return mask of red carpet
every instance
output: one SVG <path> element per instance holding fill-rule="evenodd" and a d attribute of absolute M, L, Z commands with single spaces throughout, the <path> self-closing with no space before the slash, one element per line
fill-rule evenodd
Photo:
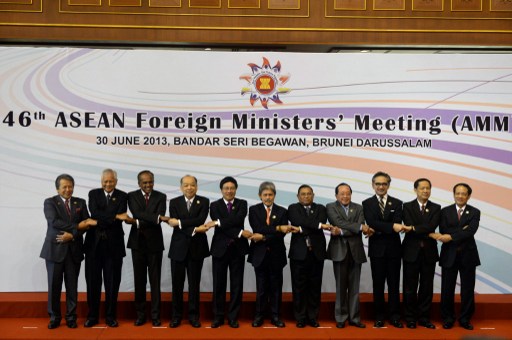
<path fill-rule="evenodd" d="M 287 327 L 283 329 L 274 328 L 267 320 L 261 328 L 251 328 L 254 294 L 248 293 L 244 296 L 245 301 L 242 310 L 239 329 L 231 329 L 227 324 L 217 329 L 209 328 L 211 320 L 210 294 L 206 293 L 202 295 L 202 328 L 194 329 L 185 321 L 179 328 L 171 329 L 167 327 L 170 317 L 170 293 L 163 295 L 162 317 L 163 327 L 155 328 L 149 323 L 140 327 L 133 326 L 133 314 L 132 293 L 121 293 L 119 308 L 119 318 L 120 326 L 116 328 L 108 328 L 102 323 L 93 328 L 83 328 L 86 313 L 85 294 L 81 293 L 79 300 L 79 329 L 68 329 L 63 321 L 60 328 L 52 330 L 47 329 L 48 318 L 46 314 L 46 293 L 0 293 L 0 339 L 103 339 L 107 340 L 124 339 L 192 339 L 196 340 L 209 339 L 382 339 L 512 339 L 512 295 L 477 295 L 477 309 L 473 323 L 475 330 L 469 332 L 457 326 L 450 330 L 442 329 L 438 315 L 439 297 L 435 297 L 433 322 L 439 327 L 434 331 L 420 327 L 416 329 L 397 329 L 392 327 L 379 329 L 374 329 L 371 317 L 371 294 L 363 294 L 361 298 L 363 321 L 367 326 L 366 330 L 348 326 L 343 329 L 337 329 L 333 319 L 334 295 L 327 293 L 322 296 L 322 308 L 320 316 L 321 328 L 311 328 L 297 329 L 291 315 L 291 294 L 284 294 L 283 314 Z"/>

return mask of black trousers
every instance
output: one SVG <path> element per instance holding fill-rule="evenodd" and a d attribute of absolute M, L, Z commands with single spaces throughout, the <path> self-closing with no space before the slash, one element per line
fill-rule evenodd
<path fill-rule="evenodd" d="M 307 257 L 303 260 L 290 260 L 290 266 L 292 286 L 293 306 L 294 317 L 297 321 L 306 320 L 317 320 L 320 306 L 321 296 L 321 290 L 324 261 L 318 261 L 312 251 L 308 251 Z"/>
<path fill-rule="evenodd" d="M 59 322 L 62 318 L 60 303 L 61 294 L 63 280 L 66 288 L 66 313 L 65 317 L 66 321 L 76 321 L 77 317 L 76 309 L 77 307 L 77 295 L 78 278 L 80 271 L 81 263 L 74 262 L 70 254 L 68 253 L 63 262 L 55 262 L 46 260 L 46 264 L 48 284 L 48 301 L 47 310 L 51 321 L 55 321 Z"/>
<path fill-rule="evenodd" d="M 150 252 L 132 249 L 132 259 L 134 272 L 135 290 L 135 306 L 138 319 L 146 319 L 146 291 L 147 279 L 149 276 L 149 280 L 151 292 L 151 319 L 160 319 L 161 293 L 161 288 L 160 284 L 161 278 L 161 273 L 162 257 L 163 251 Z"/>
<path fill-rule="evenodd" d="M 388 316 L 391 321 L 398 320 L 400 319 L 400 295 L 399 291 L 400 283 L 401 257 L 370 257 L 373 286 L 373 295 L 375 314 L 375 319 L 381 321 L 385 320 L 386 313 L 385 292 L 385 285 L 387 282 L 388 290 Z"/>
<path fill-rule="evenodd" d="M 433 294 L 433 283 L 435 272 L 436 263 L 425 257 L 424 249 L 420 249 L 418 257 L 414 262 L 403 261 L 403 292 L 405 319 L 409 322 L 414 322 L 418 320 L 423 322 L 430 321 L 431 309 Z"/>
<path fill-rule="evenodd" d="M 460 272 L 460 282 L 461 308 L 460 315 L 458 319 L 460 323 L 465 323 L 470 322 L 475 310 L 474 290 L 476 277 L 476 266 L 465 266 L 460 259 L 458 255 L 452 267 L 442 267 L 441 294 L 441 317 L 444 322 L 455 322 L 455 316 L 454 299 L 457 276 Z"/>
<path fill-rule="evenodd" d="M 106 240 L 100 240 L 97 245 L 94 252 L 85 253 L 85 275 L 87 286 L 87 302 L 89 311 L 87 316 L 88 320 L 99 321 L 99 310 L 101 298 L 101 289 L 103 281 L 105 288 L 105 314 L 106 320 L 115 320 L 117 317 L 117 303 L 122 271 L 123 257 L 111 254 L 108 249 Z"/>
<path fill-rule="evenodd" d="M 212 257 L 213 287 L 213 310 L 214 320 L 223 320 L 225 311 L 228 268 L 229 270 L 230 292 L 230 300 L 228 310 L 228 320 L 237 320 L 242 303 L 243 291 L 243 285 L 245 262 L 245 255 L 239 251 L 235 244 L 232 243 L 227 249 L 225 253 L 222 257 Z"/>
<path fill-rule="evenodd" d="M 188 308 L 188 319 L 191 321 L 199 320 L 200 314 L 199 303 L 200 305 L 200 287 L 201 273 L 204 259 L 194 260 L 188 254 L 184 261 L 171 260 L 172 290 L 172 318 L 175 319 L 181 320 L 183 316 L 183 295 L 185 279 L 186 275 L 188 278 L 189 289 Z"/>
<path fill-rule="evenodd" d="M 282 298 L 283 272 L 283 267 L 272 260 L 268 253 L 267 253 L 262 263 L 258 267 L 254 267 L 256 279 L 256 305 L 255 318 L 263 318 L 264 313 L 267 305 L 270 304 L 271 316 L 273 318 L 279 318 L 281 306 Z"/>

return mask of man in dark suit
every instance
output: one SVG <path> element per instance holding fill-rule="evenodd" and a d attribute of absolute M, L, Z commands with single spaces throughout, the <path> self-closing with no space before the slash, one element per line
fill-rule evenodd
<path fill-rule="evenodd" d="M 77 328 L 76 318 L 78 280 L 83 254 L 83 232 L 96 224 L 96 220 L 90 219 L 85 200 L 72 196 L 74 189 L 74 178 L 67 174 L 61 174 L 56 179 L 55 184 L 58 195 L 45 199 L 44 204 L 44 212 L 47 223 L 47 231 L 40 255 L 46 262 L 48 285 L 48 313 L 51 318 L 47 328 L 52 329 L 59 327 L 62 318 L 60 305 L 60 301 L 63 279 L 66 287 L 66 323 L 69 328 Z"/>
<path fill-rule="evenodd" d="M 271 182 L 262 182 L 259 188 L 259 196 L 262 203 L 251 206 L 249 210 L 249 221 L 250 225 L 253 230 L 248 260 L 254 267 L 256 279 L 256 311 L 252 326 L 259 327 L 263 325 L 263 315 L 267 304 L 270 303 L 271 313 L 271 323 L 275 326 L 280 328 L 285 327 L 285 323 L 280 319 L 280 312 L 282 296 L 283 272 L 283 268 L 287 263 L 284 239 L 285 234 L 291 231 L 291 226 L 288 225 L 288 217 L 286 208 L 274 204 L 276 192 L 275 185 Z"/>
<path fill-rule="evenodd" d="M 231 328 L 239 328 L 238 318 L 243 296 L 243 285 L 245 261 L 245 256 L 248 252 L 249 248 L 247 239 L 252 236 L 251 232 L 244 229 L 244 223 L 247 212 L 247 201 L 239 199 L 235 197 L 238 186 L 236 179 L 229 176 L 220 180 L 220 186 L 222 198 L 210 204 L 210 216 L 212 221 L 207 223 L 207 227 L 215 227 L 210 252 L 212 256 L 213 288 L 213 319 L 211 327 L 216 329 L 224 323 L 224 314 L 225 310 L 228 268 L 230 277 L 230 301 L 228 311 L 228 323 Z"/>
<path fill-rule="evenodd" d="M 171 329 L 180 326 L 183 313 L 183 292 L 185 279 L 187 275 L 189 284 L 188 313 L 189 322 L 195 328 L 201 327 L 199 306 L 200 302 L 200 290 L 201 272 L 204 260 L 209 254 L 208 242 L 206 234 L 209 228 L 204 225 L 209 209 L 209 199 L 196 194 L 198 189 L 197 180 L 194 176 L 187 175 L 181 178 L 180 189 L 184 195 L 171 199 L 169 206 L 170 217 L 169 224 L 174 227 L 168 256 L 171 260 L 172 290 L 172 319 L 170 323 Z"/>
<path fill-rule="evenodd" d="M 327 252 L 328 256 L 333 262 L 333 268 L 336 285 L 335 318 L 337 328 L 344 328 L 348 318 L 350 325 L 360 328 L 367 327 L 361 322 L 360 315 L 359 290 L 362 263 L 367 262 L 362 239 L 362 233 L 370 237 L 373 232 L 364 222 L 363 207 L 351 201 L 352 189 L 347 183 L 341 183 L 336 187 L 335 192 L 336 201 L 326 205 L 328 218 L 331 225 L 331 237 Z"/>
<path fill-rule="evenodd" d="M 385 311 L 385 288 L 386 282 L 388 287 L 388 295 L 389 319 L 392 325 L 397 328 L 403 328 L 400 318 L 400 275 L 402 251 L 401 242 L 399 233 L 403 231 L 402 218 L 402 201 L 387 195 L 391 180 L 390 176 L 383 172 L 377 172 L 372 178 L 372 186 L 376 194 L 362 202 L 365 219 L 368 226 L 375 230 L 375 234 L 369 238 L 369 253 L 373 284 L 373 293 L 375 316 L 375 328 L 384 327 Z"/>
<path fill-rule="evenodd" d="M 480 265 L 479 254 L 474 236 L 478 229 L 480 218 L 480 210 L 467 204 L 472 194 L 472 188 L 466 183 L 458 183 L 453 188 L 455 204 L 442 208 L 438 234 L 432 233 L 431 237 L 443 243 L 441 248 L 440 263 L 442 270 L 441 295 L 441 316 L 443 320 L 443 328 L 448 329 L 452 328 L 455 320 L 454 298 L 457 276 L 460 272 L 460 279 L 461 311 L 458 319 L 460 326 L 468 330 L 472 330 L 473 326 L 470 322 L 475 310 L 474 292 L 476 276 L 476 267 Z"/>
<path fill-rule="evenodd" d="M 436 241 L 428 236 L 434 232 L 439 223 L 441 206 L 428 200 L 431 194 L 431 182 L 426 178 L 419 178 L 414 183 L 414 190 L 417 196 L 414 200 L 403 205 L 403 217 L 405 236 L 403 243 L 403 295 L 406 324 L 408 328 L 416 328 L 416 322 L 423 327 L 434 329 L 435 325 L 430 322 L 430 315 L 433 293 L 433 283 L 436 264 L 439 258 Z"/>
<path fill-rule="evenodd" d="M 328 229 L 326 209 L 323 205 L 314 203 L 314 195 L 312 187 L 304 184 L 299 187 L 297 196 L 298 203 L 291 204 L 288 208 L 288 219 L 293 226 L 289 253 L 293 300 L 293 309 L 297 328 L 304 328 L 307 323 L 313 327 L 319 327 L 318 316 L 321 299 L 321 290 L 324 262 L 326 251 L 326 242 L 322 227 Z"/>
<path fill-rule="evenodd" d="M 126 254 L 124 240 L 124 233 L 121 222 L 125 221 L 130 224 L 134 222 L 127 214 L 127 194 L 117 189 L 117 173 L 111 169 L 107 169 L 102 172 L 101 181 L 101 188 L 90 190 L 89 195 L 89 206 L 91 217 L 97 221 L 97 226 L 87 232 L 84 245 L 85 253 L 85 272 L 87 287 L 87 300 L 89 312 L 84 327 L 91 327 L 98 324 L 102 282 L 104 279 L 105 293 L 105 310 L 106 324 L 111 327 L 117 327 L 117 301 L 121 277 L 123 258 Z"/>
<path fill-rule="evenodd" d="M 148 170 L 142 170 L 137 177 L 140 190 L 133 191 L 128 194 L 128 205 L 135 221 L 132 225 L 129 236 L 127 247 L 131 249 L 135 284 L 135 305 L 137 316 L 134 326 L 140 326 L 146 323 L 146 287 L 148 275 L 151 291 L 151 317 L 153 326 L 160 326 L 161 286 L 161 273 L 162 257 L 164 248 L 162 231 L 160 223 L 167 222 L 169 218 L 165 216 L 166 208 L 166 194 L 153 190 L 154 184 L 154 174 Z"/>

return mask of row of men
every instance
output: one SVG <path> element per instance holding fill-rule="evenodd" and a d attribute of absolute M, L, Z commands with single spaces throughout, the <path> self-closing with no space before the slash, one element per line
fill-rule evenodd
<path fill-rule="evenodd" d="M 283 270 L 287 263 L 284 235 L 292 233 L 289 253 L 293 298 L 293 312 L 297 327 L 318 326 L 324 258 L 332 260 L 336 284 L 335 319 L 337 328 L 344 328 L 346 323 L 363 329 L 359 311 L 359 288 L 362 263 L 367 262 L 362 237 L 369 237 L 369 254 L 373 284 L 374 327 L 384 327 L 386 318 L 394 327 L 402 328 L 399 290 L 401 266 L 403 257 L 403 290 L 406 327 L 415 329 L 417 324 L 429 328 L 435 328 L 430 319 L 435 267 L 438 260 L 442 268 L 441 311 L 444 329 L 452 328 L 455 321 L 454 297 L 457 276 L 460 272 L 462 306 L 458 321 L 465 329 L 474 329 L 470 322 L 475 309 L 474 294 L 476 268 L 480 263 L 474 235 L 479 225 L 480 211 L 467 204 L 473 190 L 468 184 L 458 183 L 453 188 L 455 204 L 442 208 L 429 200 L 432 186 L 430 180 L 422 177 L 414 182 L 415 199 L 404 204 L 387 193 L 392 179 L 385 172 L 378 172 L 371 178 L 375 195 L 358 204 L 351 201 L 352 190 L 349 184 L 342 183 L 335 187 L 336 201 L 325 206 L 315 203 L 313 189 L 308 185 L 301 185 L 298 190 L 298 202 L 285 208 L 275 204 L 276 188 L 272 182 L 261 182 L 258 194 L 262 202 L 249 208 L 246 201 L 235 197 L 238 185 L 234 177 L 226 177 L 220 181 L 221 199 L 210 203 L 208 198 L 197 195 L 197 178 L 186 174 L 179 183 L 183 195 L 170 200 L 168 217 L 166 214 L 166 195 L 154 189 L 154 175 L 146 169 L 138 174 L 139 189 L 127 194 L 116 188 L 118 174 L 112 169 L 103 170 L 100 187 L 89 192 L 89 213 L 85 200 L 73 196 L 74 179 L 66 174 L 58 176 L 55 183 L 58 194 L 45 200 L 44 211 L 47 221 L 47 233 L 40 256 L 45 259 L 48 275 L 48 311 L 50 318 L 48 329 L 57 328 L 61 323 L 60 298 L 63 278 L 66 285 L 66 325 L 76 329 L 77 284 L 81 263 L 85 255 L 88 313 L 84 327 L 98 325 L 102 280 L 105 287 L 106 325 L 117 328 L 116 308 L 125 248 L 122 221 L 132 225 L 127 246 L 131 249 L 135 291 L 136 327 L 146 323 L 146 287 L 148 276 L 151 290 L 151 318 L 153 326 L 160 326 L 161 293 L 160 288 L 162 258 L 164 247 L 161 222 L 174 228 L 168 255 L 171 261 L 172 291 L 172 319 L 169 326 L 173 328 L 180 326 L 183 315 L 183 290 L 186 275 L 189 283 L 188 318 L 192 327 L 201 327 L 199 311 L 200 281 L 204 258 L 212 255 L 213 287 L 213 329 L 225 323 L 227 277 L 229 268 L 230 294 L 227 318 L 230 327 L 239 328 L 238 317 L 242 300 L 245 255 L 254 267 L 257 293 L 253 328 L 263 325 L 266 308 L 270 305 L 271 323 L 277 327 L 285 327 L 281 317 Z M 215 230 L 209 250 L 206 232 L 211 228 Z M 243 228 L 247 212 L 252 232 Z M 331 238 L 327 250 L 324 231 L 330 232 Z M 438 253 L 436 240 L 442 242 L 441 257 Z M 388 288 L 387 309 L 384 292 L 386 283 Z M 405 233 L 403 244 L 399 233 Z M 206 222 L 209 213 L 212 221 Z M 128 215 L 127 206 L 133 216 Z"/>

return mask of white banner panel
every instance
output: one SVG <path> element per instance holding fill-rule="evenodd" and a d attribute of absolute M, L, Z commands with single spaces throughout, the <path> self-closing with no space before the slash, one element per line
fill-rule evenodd
<path fill-rule="evenodd" d="M 476 292 L 481 293 L 512 293 L 512 273 L 504 268 L 512 259 L 512 240 L 510 236 L 512 159 L 511 119 L 512 115 L 512 59 L 509 55 L 335 54 L 179 52 L 173 51 L 2 47 L 0 51 L 0 177 L 1 183 L 0 208 L 3 224 L 0 233 L 3 255 L 0 291 L 47 291 L 44 261 L 38 257 L 47 229 L 42 207 L 44 199 L 55 194 L 54 180 L 61 172 L 73 175 L 76 181 L 75 196 L 86 198 L 89 190 L 100 186 L 100 173 L 105 168 L 114 168 L 119 174 L 118 188 L 127 192 L 137 189 L 136 174 L 146 168 L 155 173 L 155 189 L 166 193 L 169 198 L 180 195 L 179 180 L 185 174 L 195 175 L 199 181 L 199 193 L 213 200 L 220 197 L 219 180 L 227 175 L 235 176 L 239 183 L 238 196 L 254 204 L 258 202 L 257 191 L 261 181 L 272 180 L 277 186 L 277 203 L 286 206 L 295 202 L 297 189 L 303 183 L 313 185 L 317 202 L 324 204 L 334 201 L 334 187 L 341 182 L 348 182 L 354 190 L 353 200 L 358 203 L 372 195 L 371 176 L 380 169 L 392 175 L 391 195 L 406 201 L 414 200 L 413 181 L 420 177 L 429 177 L 433 183 L 432 200 L 444 206 L 453 203 L 452 188 L 456 182 L 467 182 L 474 188 L 470 203 L 482 211 L 481 225 L 476 236 L 482 262 L 477 271 Z M 163 225 L 165 244 L 161 290 L 171 291 L 170 263 L 167 255 L 172 229 Z M 133 291 L 133 280 L 130 250 L 124 262 L 121 291 Z M 201 291 L 212 291 L 211 261 L 208 257 L 203 268 Z M 325 263 L 323 291 L 334 291 L 334 280 L 330 261 Z M 369 263 L 363 265 L 361 292 L 372 291 Z M 248 263 L 245 274 L 245 291 L 255 291 L 254 271 Z M 291 291 L 289 267 L 285 267 L 284 291 Z M 434 288 L 439 292 L 440 280 L 438 267 Z M 85 291 L 85 279 L 81 273 L 79 291 Z"/>

